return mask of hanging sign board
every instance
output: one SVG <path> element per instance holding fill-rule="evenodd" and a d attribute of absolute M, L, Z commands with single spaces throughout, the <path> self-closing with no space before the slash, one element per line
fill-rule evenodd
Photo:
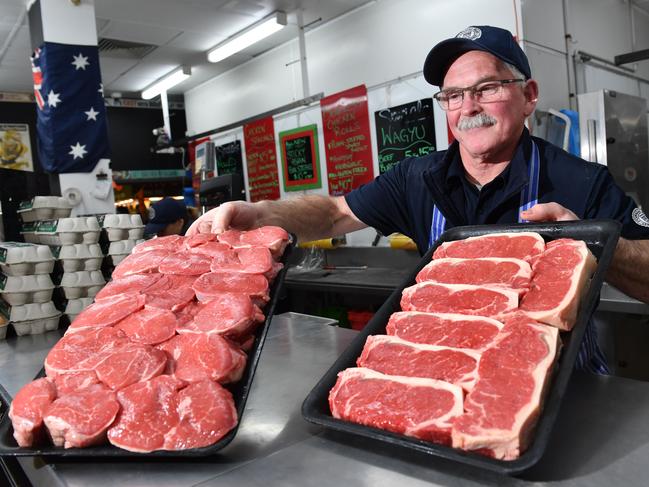
<path fill-rule="evenodd" d="M 375 112 L 375 121 L 380 175 L 384 173 L 405 158 L 422 156 L 436 150 L 436 143 L 433 112 L 433 101 L 431 97 L 405 104 L 380 110 Z"/>
<path fill-rule="evenodd" d="M 317 126 L 315 124 L 279 133 L 284 187 L 285 191 L 293 191 L 320 188 L 321 184 L 317 135 Z"/>
<path fill-rule="evenodd" d="M 232 142 L 215 147 L 217 173 L 219 176 L 236 173 L 243 174 L 241 143 L 241 141 L 237 140 Z"/>
<path fill-rule="evenodd" d="M 367 100 L 367 90 L 364 84 L 324 98 L 320 102 L 321 106 L 328 178 L 329 194 L 334 196 L 346 194 L 353 189 L 371 181 L 374 177 L 370 141 L 369 116 Z"/>
<path fill-rule="evenodd" d="M 33 172 L 33 164 L 29 130 L 28 124 L 0 124 L 0 168 Z"/>
<path fill-rule="evenodd" d="M 273 200 L 279 199 L 280 193 L 274 133 L 274 125 L 272 116 L 244 125 L 244 140 L 246 151 L 246 156 L 250 201 Z"/>

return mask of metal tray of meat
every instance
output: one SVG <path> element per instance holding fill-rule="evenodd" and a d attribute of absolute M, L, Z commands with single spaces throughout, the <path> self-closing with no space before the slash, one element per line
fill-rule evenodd
<path fill-rule="evenodd" d="M 302 406 L 302 415 L 307 421 L 354 436 L 369 439 L 366 444 L 371 449 L 373 441 L 378 441 L 400 448 L 408 449 L 504 474 L 511 475 L 522 472 L 537 463 L 544 453 L 573 369 L 587 324 L 599 301 L 599 293 L 619 236 L 620 224 L 612 220 L 591 220 L 585 221 L 532 224 L 471 226 L 454 228 L 444 233 L 434 247 L 428 251 L 400 288 L 396 289 L 367 325 L 340 356 L 307 396 Z M 403 288 L 414 284 L 416 275 L 430 260 L 435 249 L 443 242 L 498 232 L 534 231 L 542 235 L 546 242 L 560 238 L 571 238 L 585 241 L 588 247 L 599 261 L 587 294 L 580 304 L 576 323 L 571 332 L 561 334 L 563 345 L 558 361 L 555 365 L 548 392 L 545 398 L 543 408 L 529 447 L 516 460 L 500 460 L 390 432 L 337 419 L 331 415 L 328 400 L 329 392 L 335 384 L 339 372 L 355 365 L 369 335 L 384 334 L 389 317 L 394 312 L 400 310 L 400 301 Z"/>
<path fill-rule="evenodd" d="M 296 238 L 292 237 L 281 259 L 284 267 L 277 275 L 270 289 L 270 300 L 263 309 L 265 316 L 265 322 L 255 331 L 255 338 L 253 346 L 248 353 L 248 360 L 242 378 L 236 383 L 224 386 L 232 393 L 237 411 L 238 421 L 236 426 L 215 444 L 206 447 L 175 451 L 156 451 L 148 453 L 138 453 L 118 448 L 108 444 L 83 448 L 72 448 L 66 449 L 49 445 L 30 448 L 19 447 L 13 437 L 13 429 L 8 413 L 11 397 L 0 384 L 0 398 L 2 405 L 0 423 L 0 456 L 42 456 L 60 459 L 89 458 L 107 458 L 117 460 L 123 458 L 171 460 L 175 458 L 180 459 L 207 457 L 215 454 L 230 443 L 235 437 L 242 418 L 245 406 L 266 337 L 283 284 L 288 267 L 287 261 Z M 44 376 L 44 369 L 35 378 Z"/>

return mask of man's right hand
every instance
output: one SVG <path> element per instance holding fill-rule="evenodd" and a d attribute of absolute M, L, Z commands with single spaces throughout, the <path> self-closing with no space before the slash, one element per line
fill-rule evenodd
<path fill-rule="evenodd" d="M 199 217 L 189 228 L 186 233 L 187 237 L 193 235 L 200 233 L 221 233 L 231 228 L 242 230 L 254 229 L 257 225 L 257 209 L 255 204 L 242 201 L 233 201 L 227 202 Z"/>

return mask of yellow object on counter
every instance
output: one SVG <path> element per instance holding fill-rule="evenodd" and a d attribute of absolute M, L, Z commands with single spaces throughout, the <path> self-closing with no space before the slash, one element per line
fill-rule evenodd
<path fill-rule="evenodd" d="M 346 238 L 335 237 L 333 238 L 323 239 L 305 242 L 298 244 L 298 247 L 303 248 L 311 248 L 313 247 L 323 249 L 333 249 L 337 247 L 346 243 Z"/>
<path fill-rule="evenodd" d="M 402 234 L 398 233 L 393 233 L 388 237 L 389 243 L 391 248 L 397 249 L 412 250 L 417 250 L 417 247 L 414 241 L 408 237 Z"/>

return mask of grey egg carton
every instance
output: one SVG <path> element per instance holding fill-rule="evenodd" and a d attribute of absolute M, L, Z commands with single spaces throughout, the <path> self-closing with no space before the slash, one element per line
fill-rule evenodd
<path fill-rule="evenodd" d="M 82 297 L 84 298 L 71 299 L 67 301 L 64 311 L 68 316 L 73 315 L 77 315 L 87 307 L 93 302 L 93 297 Z"/>
<path fill-rule="evenodd" d="M 63 272 L 92 271 L 100 270 L 103 258 L 103 253 L 99 244 L 80 244 L 66 245 L 52 248 L 55 255 L 62 264 Z"/>
<path fill-rule="evenodd" d="M 15 242 L 4 242 L 0 244 L 0 269 L 6 276 L 20 276 L 38 274 L 48 274 L 53 271 L 54 263 L 54 258 L 49 247 L 45 245 L 38 245 L 29 243 Z"/>
<path fill-rule="evenodd" d="M 118 214 L 109 214 L 104 215 L 101 222 L 110 242 L 125 240 L 133 240 L 142 239 L 144 234 L 144 227 L 140 215 Z"/>
<path fill-rule="evenodd" d="M 44 303 L 51 300 L 54 285 L 49 274 L 45 274 L 21 276 L 7 276 L 0 273 L 0 295 L 6 302 L 12 306 L 17 306 L 32 303 Z"/>
<path fill-rule="evenodd" d="M 98 243 L 100 234 L 100 226 L 95 216 L 89 217 L 61 218 L 57 220 L 40 221 L 37 226 L 36 233 L 40 243 L 53 246 L 59 246 L 79 244 L 83 243 L 88 244 Z"/>
<path fill-rule="evenodd" d="M 116 265 L 132 252 L 133 248 L 140 243 L 145 241 L 142 239 L 136 239 L 134 240 L 122 240 L 111 242 L 109 245 L 107 255 L 111 257 L 113 264 Z"/>
<path fill-rule="evenodd" d="M 20 232 L 23 238 L 27 243 L 40 244 L 40 239 L 36 232 L 37 225 L 36 222 L 31 222 L 27 223 L 23 223 Z"/>
<path fill-rule="evenodd" d="M 71 300 L 87 297 L 94 297 L 105 284 L 105 280 L 100 270 L 93 271 L 81 271 L 65 273 L 62 276 L 60 286 L 66 299 Z"/>
<path fill-rule="evenodd" d="M 18 336 L 39 334 L 57 329 L 59 324 L 59 320 L 62 313 L 56 309 L 52 300 L 44 303 L 33 303 L 8 307 L 0 310 L 14 329 Z"/>
<path fill-rule="evenodd" d="M 69 217 L 73 208 L 64 197 L 50 196 L 37 196 L 29 200 L 21 202 L 17 211 L 23 222 L 31 222 L 41 220 L 48 220 Z"/>

